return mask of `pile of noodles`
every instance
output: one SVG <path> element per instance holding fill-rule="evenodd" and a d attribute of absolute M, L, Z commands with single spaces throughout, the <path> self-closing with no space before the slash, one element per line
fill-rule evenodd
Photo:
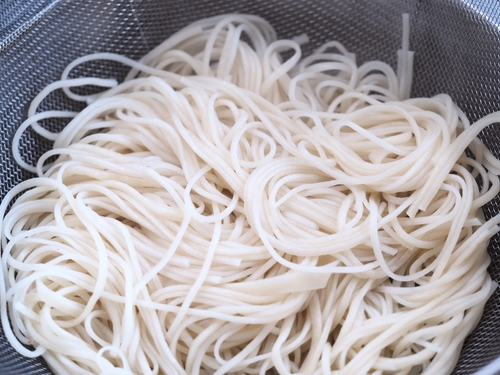
<path fill-rule="evenodd" d="M 0 274 L 1 320 L 8 339 L 19 352 L 30 357 L 42 355 L 56 374 L 308 374 L 449 374 L 454 367 L 462 344 L 481 316 L 485 302 L 496 287 L 486 271 L 490 260 L 485 246 L 498 229 L 499 216 L 485 223 L 480 207 L 498 194 L 500 165 L 476 137 L 484 127 L 500 120 L 500 114 L 491 114 L 472 125 L 447 95 L 409 99 L 413 53 L 408 50 L 408 18 L 396 71 L 379 60 L 357 66 L 354 55 L 337 42 L 328 42 L 308 57 L 301 56 L 301 43 L 308 43 L 305 34 L 292 40 L 278 40 L 274 30 L 264 19 L 247 15 L 227 15 L 201 20 L 179 31 L 137 62 L 118 55 L 103 53 L 80 58 L 67 67 L 61 80 L 50 85 L 33 100 L 28 118 L 13 139 L 13 152 L 19 164 L 39 175 L 16 186 L 0 204 L 2 258 Z M 113 60 L 133 67 L 123 83 L 97 78 L 68 78 L 75 67 L 90 60 Z M 19 139 L 28 127 L 54 142 L 54 148 L 31 167 L 19 153 Z M 82 112 L 36 111 L 43 98 L 56 89 L 89 104 Z M 44 118 L 74 116 L 61 133 L 51 133 L 39 123 Z M 91 84 L 109 88 L 98 95 L 82 96 L 71 91 L 71 87 Z M 463 153 L 468 146 L 474 158 Z"/>

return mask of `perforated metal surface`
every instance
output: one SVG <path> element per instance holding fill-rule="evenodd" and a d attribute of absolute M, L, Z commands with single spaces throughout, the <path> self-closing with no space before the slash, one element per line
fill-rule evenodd
<path fill-rule="evenodd" d="M 122 0 L 91 2 L 84 0 L 0 0 L 0 199 L 16 184 L 31 176 L 18 168 L 12 159 L 10 150 L 13 133 L 22 121 L 30 101 L 45 85 L 58 78 L 64 67 L 75 58 L 93 52 L 116 52 L 137 59 L 178 29 L 197 19 L 221 13 L 240 12 L 257 14 L 270 21 L 283 39 L 306 32 L 311 42 L 304 48 L 306 53 L 327 40 L 339 40 L 350 50 L 356 53 L 360 63 L 369 59 L 381 59 L 394 66 L 401 37 L 401 13 L 409 12 L 411 16 L 411 48 L 416 51 L 413 96 L 427 96 L 443 92 L 450 94 L 472 121 L 500 108 L 500 3 L 494 0 L 444 1 L 356 0 L 250 0 L 228 1 Z M 488 302 L 479 326 L 466 342 L 454 374 L 471 374 L 500 355 L 500 290 Z M 33 375 L 51 374 L 41 359 L 25 359 L 13 351 L 0 329 L 0 374 Z M 85 66 L 75 74 L 123 77 L 127 69 L 119 65 L 102 63 Z M 21 146 L 26 158 L 33 160 L 50 147 L 50 143 L 27 133 Z M 489 270 L 494 280 L 500 283 L 500 236 L 491 241 L 489 250 L 493 260 Z M 489 127 L 481 136 L 493 153 L 500 157 L 500 127 Z M 76 108 L 57 92 L 43 104 L 48 108 Z M 490 217 L 500 211 L 500 197 L 484 207 L 486 216 Z M 52 129 L 64 127 L 64 121 L 55 121 L 45 124 Z"/>

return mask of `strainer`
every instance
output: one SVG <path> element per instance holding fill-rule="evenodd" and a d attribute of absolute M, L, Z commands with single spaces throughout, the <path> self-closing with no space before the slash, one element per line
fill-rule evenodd
<path fill-rule="evenodd" d="M 407 12 L 411 15 L 411 48 L 415 53 L 413 96 L 429 96 L 443 92 L 449 93 L 472 121 L 500 109 L 500 4 L 495 0 L 361 0 L 186 0 L 112 0 L 108 1 L 64 0 L 0 0 L 0 200 L 16 184 L 31 176 L 16 165 L 10 151 L 13 134 L 25 116 L 28 104 L 39 91 L 52 81 L 58 79 L 64 67 L 75 58 L 89 53 L 106 51 L 118 53 L 137 59 L 178 29 L 198 19 L 223 13 L 238 12 L 256 14 L 268 20 L 276 29 L 280 38 L 287 38 L 306 33 L 311 41 L 303 47 L 305 55 L 327 40 L 338 40 L 357 55 L 358 64 L 371 59 L 381 59 L 395 67 L 397 50 L 401 39 L 401 14 Z M 488 301 L 480 324 L 466 341 L 454 374 L 472 374 L 500 356 L 500 289 Z M 52 374 L 42 359 L 25 359 L 13 351 L 0 328 L 0 374 L 33 375 Z M 128 68 L 112 62 L 96 62 L 82 66 L 72 73 L 76 76 L 94 76 L 123 78 Z M 21 142 L 21 152 L 26 160 L 32 162 L 51 146 L 48 141 L 27 132 Z M 500 236 L 495 236 L 488 247 L 493 262 L 488 270 L 495 281 L 500 283 Z M 41 109 L 82 109 L 59 93 L 55 93 L 42 103 Z M 496 156 L 500 158 L 500 129 L 492 125 L 481 134 L 483 141 Z M 500 196 L 484 207 L 486 219 L 500 212 Z M 52 130 L 60 129 L 65 122 L 53 119 L 45 125 Z"/>

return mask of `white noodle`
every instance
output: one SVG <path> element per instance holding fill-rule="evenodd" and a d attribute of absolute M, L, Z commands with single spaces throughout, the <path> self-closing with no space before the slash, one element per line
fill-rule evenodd
<path fill-rule="evenodd" d="M 260 17 L 234 14 L 201 20 L 176 33 L 137 62 L 116 54 L 100 53 L 78 58 L 64 70 L 61 80 L 51 84 L 33 100 L 27 118 L 13 138 L 13 154 L 20 166 L 39 175 L 11 190 L 0 205 L 1 240 L 0 309 L 3 328 L 10 343 L 24 356 L 43 356 L 56 374 L 267 374 L 268 369 L 281 374 L 448 374 L 453 370 L 463 341 L 480 319 L 485 302 L 496 287 L 486 271 L 490 260 L 486 251 L 488 240 L 499 230 L 500 215 L 485 223 L 480 207 L 500 193 L 500 163 L 476 137 L 483 128 L 500 120 L 499 112 L 471 124 L 447 95 L 410 99 L 413 53 L 409 49 L 409 17 L 403 16 L 403 47 L 398 52 L 397 72 L 384 62 L 370 61 L 358 66 L 354 55 L 338 42 L 328 42 L 303 59 L 300 45 L 310 42 L 305 33 L 290 40 L 278 40 L 274 29 Z M 112 60 L 132 67 L 124 82 L 97 78 L 69 78 L 74 67 L 93 60 Z M 23 133 L 29 128 L 53 142 L 55 147 L 30 166 L 18 149 Z M 70 99 L 89 103 L 82 112 L 60 111 L 37 112 L 39 104 L 50 92 L 61 88 Z M 59 134 L 46 130 L 38 121 L 52 117 L 73 118 Z M 71 87 L 96 84 L 109 90 L 88 96 L 71 93 Z M 463 155 L 468 146 L 476 159 Z"/>

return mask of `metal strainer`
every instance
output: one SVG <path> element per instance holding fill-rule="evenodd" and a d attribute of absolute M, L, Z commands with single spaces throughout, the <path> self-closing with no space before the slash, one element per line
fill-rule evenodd
<path fill-rule="evenodd" d="M 75 58 L 93 52 L 114 52 L 138 59 L 175 31 L 198 19 L 222 13 L 236 12 L 257 14 L 267 19 L 276 29 L 280 38 L 287 38 L 306 33 L 311 41 L 304 48 L 305 55 L 325 41 L 338 40 L 357 55 L 358 63 L 371 59 L 381 59 L 395 67 L 397 50 L 401 42 L 401 13 L 409 12 L 411 19 L 411 48 L 415 53 L 413 96 L 429 96 L 443 92 L 450 94 L 472 121 L 500 108 L 500 3 L 495 0 L 237 0 L 120 0 L 98 1 L 74 0 L 0 0 L 0 200 L 16 184 L 31 176 L 16 165 L 11 155 L 11 142 L 14 133 L 26 114 L 28 104 L 39 91 L 52 81 L 58 79 L 64 67 Z M 500 292 L 498 288 L 487 304 L 481 321 L 464 346 L 454 374 L 472 374 L 500 355 Z M 33 375 L 52 374 L 42 359 L 24 359 L 10 347 L 0 328 L 0 374 Z M 85 64 L 74 76 L 124 77 L 127 68 L 116 63 L 102 63 Z M 21 151 L 27 161 L 34 161 L 51 146 L 49 142 L 27 132 L 21 143 Z M 489 271 L 494 280 L 500 283 L 500 235 L 492 239 L 489 248 L 492 261 Z M 491 125 L 480 136 L 496 157 L 500 157 L 500 128 Z M 42 107 L 56 109 L 79 109 L 59 92 L 42 102 Z M 500 211 L 500 196 L 483 208 L 487 219 Z M 60 129 L 65 122 L 53 120 L 44 124 L 52 130 Z"/>

